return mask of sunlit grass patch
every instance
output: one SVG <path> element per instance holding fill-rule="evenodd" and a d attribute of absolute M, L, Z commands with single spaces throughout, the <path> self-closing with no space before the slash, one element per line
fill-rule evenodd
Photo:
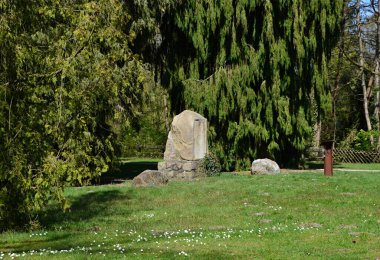
<path fill-rule="evenodd" d="M 84 259 L 88 257 L 95 258 L 170 258 L 179 257 L 224 259 L 249 258 L 302 259 L 306 257 L 321 258 L 365 258 L 374 259 L 380 256 L 380 192 L 379 187 L 380 175 L 376 173 L 360 172 L 338 172 L 331 178 L 325 178 L 322 172 L 297 174 L 283 174 L 275 176 L 255 176 L 224 174 L 218 177 L 206 178 L 189 182 L 171 182 L 167 186 L 148 188 L 133 188 L 129 181 L 121 185 L 109 185 L 67 189 L 66 194 L 72 202 L 71 212 L 64 213 L 53 207 L 42 216 L 43 229 L 27 233 L 8 232 L 0 235 L 0 259 L 16 257 L 39 258 L 38 257 Z"/>

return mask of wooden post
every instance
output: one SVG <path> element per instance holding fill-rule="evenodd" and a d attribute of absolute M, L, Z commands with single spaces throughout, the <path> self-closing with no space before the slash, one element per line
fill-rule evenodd
<path fill-rule="evenodd" d="M 333 176 L 333 149 L 332 149 L 334 141 L 329 140 L 327 141 L 322 142 L 322 146 L 323 145 L 325 150 L 324 165 L 324 175 L 327 176 Z"/>

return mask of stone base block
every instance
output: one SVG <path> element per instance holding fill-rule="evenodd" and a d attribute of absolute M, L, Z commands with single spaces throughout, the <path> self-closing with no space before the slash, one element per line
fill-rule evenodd
<path fill-rule="evenodd" d="M 181 161 L 169 161 L 159 162 L 158 165 L 158 171 L 162 172 L 168 179 L 194 179 L 194 178 L 203 176 L 204 174 L 198 172 L 197 169 L 199 162 L 199 160 L 193 161 L 179 160 Z"/>

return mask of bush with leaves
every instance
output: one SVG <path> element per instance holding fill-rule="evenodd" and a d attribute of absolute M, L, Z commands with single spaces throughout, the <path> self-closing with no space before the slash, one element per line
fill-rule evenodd
<path fill-rule="evenodd" d="M 378 140 L 379 133 L 378 132 L 374 130 L 368 131 L 361 129 L 356 135 L 352 145 L 354 149 L 358 150 L 367 151 L 375 150 L 377 146 L 376 140 Z M 371 138 L 373 139 L 373 143 L 371 143 Z"/>
<path fill-rule="evenodd" d="M 208 154 L 206 154 L 204 158 L 202 158 L 199 162 L 197 171 L 210 177 L 213 176 L 219 176 L 221 173 L 221 165 L 219 159 L 214 155 L 210 153 Z"/>

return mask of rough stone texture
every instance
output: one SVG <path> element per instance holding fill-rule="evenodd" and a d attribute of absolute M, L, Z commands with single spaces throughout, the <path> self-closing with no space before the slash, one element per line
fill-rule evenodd
<path fill-rule="evenodd" d="M 280 173 L 280 169 L 277 163 L 276 162 L 269 159 L 260 159 L 253 161 L 251 169 L 251 174 L 278 174 Z"/>
<path fill-rule="evenodd" d="M 171 128 L 171 130 L 169 133 L 165 151 L 164 156 L 164 161 L 177 160 L 186 160 L 190 161 L 202 159 L 208 151 L 207 138 L 207 119 L 199 114 L 188 110 L 186 110 L 174 117 Z"/>
<path fill-rule="evenodd" d="M 158 164 L 158 170 L 164 173 L 167 178 L 170 179 L 192 179 L 198 177 L 205 176 L 205 174 L 197 171 L 197 168 L 199 160 L 195 161 L 177 160 L 178 161 L 172 160 L 168 161 L 160 162 Z"/>
<path fill-rule="evenodd" d="M 164 162 L 160 162 L 158 165 L 158 170 L 162 172 L 167 177 L 170 179 L 192 179 L 196 177 L 203 176 L 201 173 L 197 172 L 197 167 L 200 159 L 201 159 L 208 153 L 207 134 L 207 119 L 199 114 L 188 110 L 186 110 L 174 117 L 171 128 L 171 130 L 168 135 L 164 156 Z"/>
<path fill-rule="evenodd" d="M 134 178 L 133 181 L 132 185 L 136 187 L 150 187 L 155 186 L 164 185 L 168 183 L 168 179 L 166 175 L 163 173 L 159 171 L 150 170 L 146 170 Z"/>

